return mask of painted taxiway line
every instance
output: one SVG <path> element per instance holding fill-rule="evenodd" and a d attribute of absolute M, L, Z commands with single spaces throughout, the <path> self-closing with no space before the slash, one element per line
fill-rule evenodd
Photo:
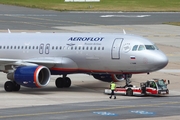
<path fill-rule="evenodd" d="M 63 111 L 55 112 L 43 112 L 39 113 L 25 114 L 13 114 L 15 115 L 11 114 L 13 115 L 0 116 L 0 119 L 4 118 L 8 118 L 21 117 L 28 117 L 33 116 L 48 115 L 58 114 L 73 113 L 88 112 L 92 111 L 107 110 L 122 109 L 130 108 L 143 107 L 151 107 L 165 105 L 180 104 L 180 102 L 174 102 L 168 101 L 170 102 L 166 102 L 154 104 L 148 104 L 138 105 L 120 106 L 115 107 L 113 106 L 114 107 L 100 108 L 88 109 L 72 110 Z"/>
<path fill-rule="evenodd" d="M 133 18 L 139 18 L 148 17 L 152 15 L 101 15 L 100 17 L 106 18 L 117 17 L 125 17 L 128 18 L 126 17 Z"/>

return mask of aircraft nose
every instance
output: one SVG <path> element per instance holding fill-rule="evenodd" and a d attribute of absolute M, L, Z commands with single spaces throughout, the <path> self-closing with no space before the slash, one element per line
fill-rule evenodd
<path fill-rule="evenodd" d="M 168 59 L 166 55 L 162 53 L 161 53 L 157 55 L 156 55 L 154 59 L 154 62 L 157 68 L 157 70 L 164 68 L 168 63 Z"/>

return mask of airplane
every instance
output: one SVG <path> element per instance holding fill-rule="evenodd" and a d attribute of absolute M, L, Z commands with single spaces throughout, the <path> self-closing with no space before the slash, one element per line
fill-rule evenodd
<path fill-rule="evenodd" d="M 96 79 L 106 82 L 116 81 L 115 82 L 121 81 L 123 77 L 126 81 L 127 86 L 128 85 L 133 74 L 148 73 L 159 70 L 165 67 L 168 63 L 168 59 L 164 53 L 156 47 L 154 43 L 149 40 L 142 37 L 136 35 L 115 33 L 0 33 L 0 71 L 6 73 L 9 80 L 5 82 L 4 87 L 5 91 L 9 92 L 14 91 L 19 91 L 21 86 L 32 88 L 40 88 L 45 86 L 49 83 L 51 75 L 58 75 L 62 76 L 56 79 L 55 84 L 57 88 L 69 88 L 71 85 L 71 79 L 66 75 L 71 74 L 80 73 L 92 75 Z"/>

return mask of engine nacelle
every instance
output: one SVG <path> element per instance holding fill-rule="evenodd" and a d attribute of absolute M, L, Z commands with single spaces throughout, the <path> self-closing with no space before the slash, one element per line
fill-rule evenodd
<path fill-rule="evenodd" d="M 13 73 L 8 73 L 7 78 L 11 80 L 14 80 L 17 84 L 27 87 L 35 88 L 39 88 L 45 86 L 49 83 L 50 79 L 50 74 L 51 76 L 49 69 L 47 67 L 43 66 L 20 66 L 22 67 L 18 67 Z"/>
<path fill-rule="evenodd" d="M 125 80 L 124 79 L 124 74 L 92 74 L 94 78 L 100 80 L 100 81 L 109 82 L 113 82 L 111 81 L 117 82 Z M 128 78 L 131 78 L 132 76 L 132 74 L 128 74 Z"/>

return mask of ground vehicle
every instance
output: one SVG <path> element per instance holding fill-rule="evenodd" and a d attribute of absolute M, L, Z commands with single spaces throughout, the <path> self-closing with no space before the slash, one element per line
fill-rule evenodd
<path fill-rule="evenodd" d="M 140 87 L 138 87 L 131 85 L 126 86 L 122 87 L 117 87 L 114 91 L 115 94 L 128 95 L 126 96 L 139 95 L 164 95 L 169 94 L 169 91 L 167 87 L 166 80 L 162 79 L 152 79 L 150 80 L 149 80 L 143 83 L 140 83 Z M 111 90 L 109 89 L 105 89 L 105 94 L 110 94 L 111 92 Z M 170 84 L 170 82 L 168 79 L 168 84 Z"/>

